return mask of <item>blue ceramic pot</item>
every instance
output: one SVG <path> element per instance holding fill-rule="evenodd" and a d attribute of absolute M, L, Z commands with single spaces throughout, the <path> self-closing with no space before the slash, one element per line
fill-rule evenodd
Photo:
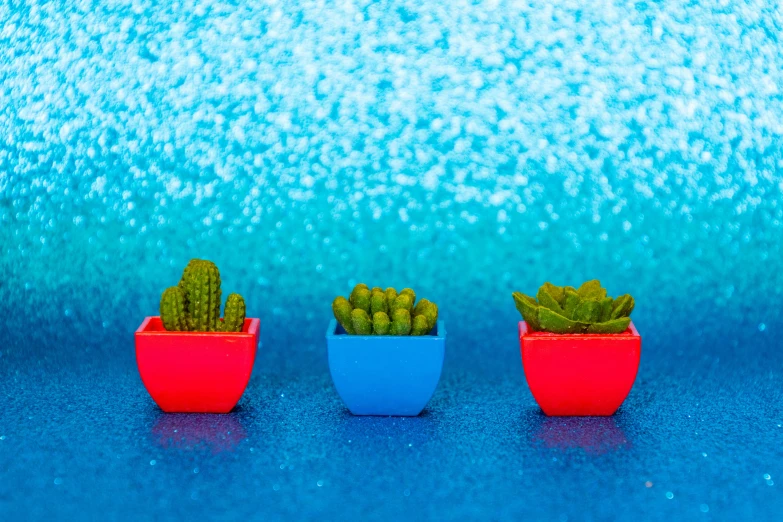
<path fill-rule="evenodd" d="M 349 335 L 333 319 L 326 334 L 330 373 L 338 393 L 353 415 L 416 416 L 421 412 L 434 393 L 439 380 L 444 359 L 446 331 L 443 322 L 439 320 L 431 334 L 424 336 L 371 336 Z"/>

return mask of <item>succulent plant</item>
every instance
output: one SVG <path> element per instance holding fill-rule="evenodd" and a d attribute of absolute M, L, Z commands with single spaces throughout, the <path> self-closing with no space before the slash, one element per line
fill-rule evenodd
<path fill-rule="evenodd" d="M 160 316 L 165 329 L 170 331 L 221 332 L 240 332 L 244 324 L 245 316 L 245 302 L 240 294 L 230 294 L 227 299 L 224 319 L 220 321 L 221 293 L 221 283 L 219 271 L 215 264 L 208 260 L 193 259 L 187 265 L 177 286 L 167 288 L 163 293 L 160 305 Z"/>
<path fill-rule="evenodd" d="M 336 319 L 343 327 L 348 335 L 427 335 L 434 329 L 438 317 L 438 308 L 436 304 L 426 299 L 421 299 L 416 304 L 416 294 L 411 288 L 405 288 L 398 293 L 394 288 L 375 287 L 371 289 L 368 285 L 361 283 L 354 287 L 348 299 L 342 296 L 335 298 L 332 304 L 333 313 Z"/>
<path fill-rule="evenodd" d="M 540 331 L 564 334 L 594 333 L 599 334 L 623 333 L 630 324 L 630 316 L 635 304 L 633 297 L 625 294 L 615 299 L 608 297 L 606 289 L 602 287 L 599 280 L 591 280 L 582 284 L 578 289 L 570 286 L 560 287 L 547 282 L 539 288 L 535 298 L 516 292 L 512 294 L 517 308 L 532 331 Z"/>

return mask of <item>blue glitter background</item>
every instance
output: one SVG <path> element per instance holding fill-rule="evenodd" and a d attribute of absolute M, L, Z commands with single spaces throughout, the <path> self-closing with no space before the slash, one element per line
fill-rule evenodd
<path fill-rule="evenodd" d="M 7 520 L 242 518 L 356 520 L 402 519 L 691 520 L 778 519 L 783 508 L 783 355 L 783 256 L 783 13 L 775 2 L 593 2 L 534 0 L 523 2 L 253 2 L 242 0 L 29 1 L 0 3 L 0 392 L 0 519 Z M 520 362 L 512 290 L 531 292 L 544 280 L 571 284 L 599 276 L 612 294 L 632 292 L 638 303 L 633 319 L 643 337 L 642 363 L 636 385 L 618 415 L 603 420 L 542 417 L 526 386 Z M 156 314 L 160 293 L 195 255 L 219 264 L 225 290 L 243 293 L 251 315 L 262 318 L 262 345 L 248 389 L 235 412 L 226 416 L 163 415 L 148 398 L 135 367 L 132 333 L 146 315 Z M 416 287 L 419 294 L 438 302 L 450 336 L 441 384 L 427 409 L 417 418 L 355 418 L 342 406 L 328 376 L 324 335 L 332 298 L 357 283 Z"/>

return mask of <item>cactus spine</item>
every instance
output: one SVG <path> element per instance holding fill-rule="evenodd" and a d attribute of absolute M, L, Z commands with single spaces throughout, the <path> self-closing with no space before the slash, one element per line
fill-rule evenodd
<path fill-rule="evenodd" d="M 436 304 L 426 299 L 422 299 L 416 304 L 416 293 L 411 288 L 406 288 L 399 292 L 393 288 L 370 287 L 362 282 L 354 287 L 348 299 L 342 296 L 335 298 L 332 304 L 333 315 L 348 335 L 428 335 L 437 324 L 438 308 Z"/>
<path fill-rule="evenodd" d="M 184 269 L 178 286 L 168 288 L 163 294 L 161 300 L 161 319 L 166 330 L 177 331 L 220 332 L 241 332 L 244 324 L 245 314 L 245 300 L 238 294 L 229 295 L 226 304 L 226 317 L 220 322 L 221 294 L 221 282 L 219 270 L 215 264 L 208 260 L 192 259 Z"/>

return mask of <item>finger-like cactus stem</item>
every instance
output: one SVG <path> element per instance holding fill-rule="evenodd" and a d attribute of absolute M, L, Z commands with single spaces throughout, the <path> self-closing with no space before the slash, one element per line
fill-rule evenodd
<path fill-rule="evenodd" d="M 392 321 L 390 331 L 390 335 L 409 335 L 411 331 L 412 326 L 410 312 L 406 309 L 395 309 L 392 314 Z M 398 299 L 403 296 L 402 295 L 398 297 Z"/>
<path fill-rule="evenodd" d="M 368 285 L 360 284 L 355 287 L 350 296 L 350 302 L 354 309 L 359 309 L 363 310 L 368 314 L 371 312 L 371 292 L 367 286 Z"/>
<path fill-rule="evenodd" d="M 397 310 L 405 310 L 409 312 L 409 315 L 412 308 L 412 302 L 409 294 L 400 293 L 395 300 L 391 303 L 389 303 L 389 308 L 392 314 Z"/>
<path fill-rule="evenodd" d="M 245 319 L 246 311 L 245 303 L 243 297 L 237 293 L 233 293 L 228 296 L 226 301 L 223 321 L 220 324 L 221 331 L 228 332 L 241 332 L 243 328 Z"/>
<path fill-rule="evenodd" d="M 383 291 L 378 291 L 376 290 L 372 292 L 370 306 L 371 310 L 371 314 L 374 316 L 376 313 L 381 312 L 388 314 L 389 310 L 386 295 Z"/>
<path fill-rule="evenodd" d="M 163 292 L 160 304 L 160 317 L 165 329 L 169 331 L 188 331 L 189 329 L 186 315 L 185 300 L 185 293 L 177 286 L 168 288 Z"/>
<path fill-rule="evenodd" d="M 345 330 L 349 334 L 354 334 L 355 332 L 353 327 L 351 314 L 353 309 L 349 301 L 344 296 L 338 296 L 333 300 L 332 307 L 333 313 L 335 318 Z"/>
<path fill-rule="evenodd" d="M 429 334 L 432 329 L 429 324 L 427 317 L 423 315 L 418 315 L 413 318 L 412 327 L 410 334 L 416 336 L 425 335 Z"/>
<path fill-rule="evenodd" d="M 373 324 L 369 316 L 365 310 L 357 308 L 351 312 L 352 325 L 354 330 L 357 335 L 371 335 L 373 331 Z"/>
<path fill-rule="evenodd" d="M 188 303 L 188 312 L 193 323 L 194 331 L 209 332 L 217 331 L 217 325 L 220 314 L 221 293 L 219 272 L 215 264 L 209 261 L 202 261 L 193 265 L 189 272 L 189 279 L 186 279 L 185 284 Z"/>
<path fill-rule="evenodd" d="M 406 294 L 410 297 L 411 305 L 413 305 L 416 301 L 416 294 L 414 290 L 410 288 L 404 288 L 400 291 L 400 295 L 404 295 Z"/>
<path fill-rule="evenodd" d="M 421 315 L 426 318 L 428 326 L 428 331 L 433 329 L 437 322 L 438 314 L 438 308 L 436 304 L 428 300 L 423 298 L 417 304 L 413 311 L 414 319 Z"/>
<path fill-rule="evenodd" d="M 376 335 L 388 335 L 391 327 L 391 322 L 388 315 L 384 311 L 380 311 L 373 314 L 373 333 Z"/>
<path fill-rule="evenodd" d="M 391 287 L 388 287 L 385 291 L 388 305 L 391 305 L 398 295 L 397 290 Z"/>

